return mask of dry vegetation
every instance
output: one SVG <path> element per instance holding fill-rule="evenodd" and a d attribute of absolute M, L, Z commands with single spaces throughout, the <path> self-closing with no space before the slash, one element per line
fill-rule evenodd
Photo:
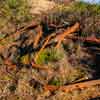
<path fill-rule="evenodd" d="M 73 2 L 68 4 L 58 3 L 56 4 L 52 1 L 46 1 L 54 4 L 54 8 L 51 10 L 46 9 L 43 13 L 40 9 L 38 14 L 32 14 L 36 11 L 30 12 L 30 5 L 27 0 L 1 0 L 0 3 L 3 5 L 0 5 L 1 10 L 0 13 L 0 54 L 0 100 L 59 100 L 99 100 L 100 94 L 100 65 L 99 60 L 100 56 L 99 51 L 100 53 L 100 41 L 99 37 L 100 33 L 100 5 L 93 4 L 91 5 L 86 3 L 80 2 Z M 37 11 L 38 7 L 33 9 Z M 46 5 L 41 7 L 47 7 Z"/>

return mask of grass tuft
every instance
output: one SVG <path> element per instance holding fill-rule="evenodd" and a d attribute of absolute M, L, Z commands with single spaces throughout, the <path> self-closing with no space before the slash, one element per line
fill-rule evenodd
<path fill-rule="evenodd" d="M 59 51 L 53 48 L 49 49 L 45 49 L 40 53 L 38 58 L 36 62 L 38 64 L 47 64 L 48 62 L 57 61 L 63 58 L 63 54 Z"/>

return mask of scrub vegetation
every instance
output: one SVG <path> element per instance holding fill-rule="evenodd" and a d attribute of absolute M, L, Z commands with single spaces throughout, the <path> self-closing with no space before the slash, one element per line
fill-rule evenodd
<path fill-rule="evenodd" d="M 100 46 L 100 4 L 92 4 L 81 2 L 71 1 L 67 3 L 62 2 L 53 0 L 43 0 L 43 3 L 39 4 L 38 5 L 39 1 L 34 2 L 34 7 L 31 6 L 29 0 L 0 0 L 0 100 L 59 100 L 99 100 L 100 94 Z M 49 3 L 54 5 L 53 9 L 49 9 Z M 39 11 L 39 14 L 31 13 L 31 12 Z M 43 12 L 41 6 L 41 5 L 46 8 Z"/>

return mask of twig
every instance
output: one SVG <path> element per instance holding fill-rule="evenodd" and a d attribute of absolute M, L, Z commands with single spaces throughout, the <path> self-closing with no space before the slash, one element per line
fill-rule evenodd
<path fill-rule="evenodd" d="M 4 60 L 4 64 L 8 66 L 10 70 L 11 69 L 15 69 L 17 67 L 16 64 L 12 64 L 12 63 L 9 59 L 5 59 L 7 60 Z M 34 62 L 31 62 L 33 68 L 44 70 L 49 70 L 50 68 L 46 67 L 48 66 L 42 67 L 42 65 L 35 64 Z"/>
<path fill-rule="evenodd" d="M 47 70 L 50 69 L 46 66 L 47 67 L 42 67 L 42 65 L 35 64 L 33 61 L 32 63 L 31 63 L 33 68 L 41 69 L 42 70 Z"/>
<path fill-rule="evenodd" d="M 4 64 L 8 66 L 6 67 L 9 67 L 9 69 L 15 69 L 17 67 L 14 63 L 13 65 L 12 63 L 9 59 L 5 59 L 7 60 L 4 60 Z"/>

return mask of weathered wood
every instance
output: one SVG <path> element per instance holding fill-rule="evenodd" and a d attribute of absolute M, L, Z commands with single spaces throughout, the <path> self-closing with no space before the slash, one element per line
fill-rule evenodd
<path fill-rule="evenodd" d="M 70 35 L 70 34 L 74 32 L 78 29 L 79 29 L 79 25 L 80 27 L 79 23 L 74 24 L 72 27 L 71 27 L 64 31 L 65 32 L 61 34 L 56 37 L 56 39 L 58 42 L 56 46 L 56 48 L 58 48 L 63 40 L 64 40 L 65 37 Z"/>
<path fill-rule="evenodd" d="M 92 86 L 100 85 L 100 80 L 92 80 L 90 81 L 89 81 L 78 83 L 73 84 L 65 86 L 61 86 L 47 85 L 43 87 L 45 88 L 43 89 L 52 91 L 59 90 L 66 92 L 71 91 L 72 91 L 76 89 L 83 89 L 88 88 Z"/>
<path fill-rule="evenodd" d="M 33 61 L 31 64 L 32 64 L 32 68 L 34 68 L 44 70 L 48 70 L 50 69 L 46 66 L 44 66 L 37 64 L 36 65 Z"/>
<path fill-rule="evenodd" d="M 84 37 L 72 36 L 67 36 L 66 38 L 75 40 L 79 40 L 85 42 L 83 41 L 88 42 L 92 42 L 100 44 L 100 39 L 98 39 L 95 37 Z"/>
<path fill-rule="evenodd" d="M 37 34 L 35 38 L 34 45 L 34 47 L 37 47 L 40 40 L 43 34 L 42 30 L 42 26 L 39 26 L 38 29 L 39 32 Z"/>

